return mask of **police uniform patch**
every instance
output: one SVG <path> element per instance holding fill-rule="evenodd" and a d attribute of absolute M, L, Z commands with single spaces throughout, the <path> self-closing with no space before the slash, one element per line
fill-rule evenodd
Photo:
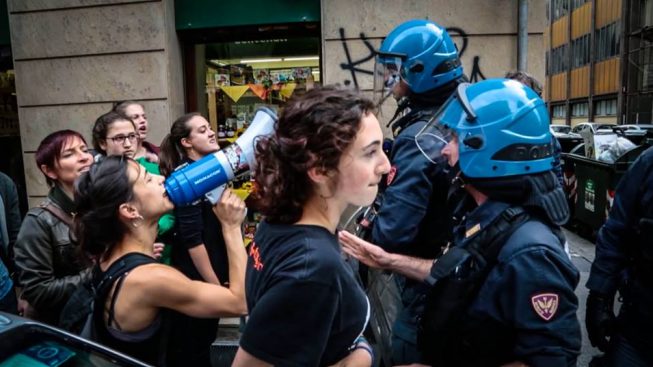
<path fill-rule="evenodd" d="M 386 185 L 389 186 L 390 186 L 395 177 L 397 169 L 396 166 L 391 166 L 391 168 L 387 175 L 386 181 Z"/>
<path fill-rule="evenodd" d="M 558 295 L 554 293 L 541 293 L 543 294 L 538 294 L 532 297 L 531 298 L 532 305 L 535 311 L 543 320 L 548 321 L 553 318 L 558 309 L 559 299 Z"/>
<path fill-rule="evenodd" d="M 465 238 L 468 238 L 479 232 L 481 228 L 480 223 L 478 223 L 466 230 L 465 234 Z"/>

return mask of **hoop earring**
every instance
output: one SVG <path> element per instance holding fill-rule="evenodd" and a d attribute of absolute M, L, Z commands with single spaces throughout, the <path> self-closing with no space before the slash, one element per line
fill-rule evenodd
<path fill-rule="evenodd" d="M 135 218 L 131 221 L 131 225 L 135 228 L 137 228 L 143 223 L 141 222 L 145 219 L 140 215 L 136 218 Z"/>

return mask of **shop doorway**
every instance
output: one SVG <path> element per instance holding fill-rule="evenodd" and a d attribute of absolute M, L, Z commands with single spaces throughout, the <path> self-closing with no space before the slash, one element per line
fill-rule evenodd
<path fill-rule="evenodd" d="M 300 23 L 295 24 L 264 26 L 232 27 L 214 30 L 203 34 L 201 40 L 195 39 L 190 34 L 179 35 L 185 41 L 184 56 L 186 95 L 186 108 L 188 112 L 196 111 L 207 117 L 212 127 L 217 132 L 221 147 L 231 143 L 245 130 L 252 119 L 257 108 L 264 106 L 278 112 L 293 95 L 300 94 L 320 84 L 321 78 L 321 42 L 319 32 L 319 23 Z"/>

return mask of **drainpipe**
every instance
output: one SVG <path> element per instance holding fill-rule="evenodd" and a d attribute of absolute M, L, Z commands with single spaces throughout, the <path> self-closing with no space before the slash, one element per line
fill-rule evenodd
<path fill-rule="evenodd" d="M 528 13 L 528 0 L 519 0 L 518 23 L 518 70 L 527 71 L 528 38 L 528 27 L 527 23 Z"/>

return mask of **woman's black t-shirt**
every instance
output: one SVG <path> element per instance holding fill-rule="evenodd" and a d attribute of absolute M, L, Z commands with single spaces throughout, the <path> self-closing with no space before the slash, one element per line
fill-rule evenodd
<path fill-rule="evenodd" d="M 191 258 L 189 250 L 204 243 L 212 268 L 222 284 L 228 282 L 229 271 L 226 247 L 222 234 L 220 222 L 212 210 L 213 206 L 206 198 L 202 197 L 193 203 L 183 206 L 176 206 L 174 211 L 175 217 L 175 239 L 172 248 L 172 265 L 192 280 L 204 281 Z M 184 163 L 193 164 L 191 159 L 186 159 Z"/>
<path fill-rule="evenodd" d="M 246 276 L 246 292 L 249 314 L 249 318 L 240 342 L 242 348 L 257 358 L 277 366 L 321 366 L 334 364 L 348 355 L 348 349 L 364 329 L 369 318 L 369 303 L 352 270 L 342 258 L 337 237 L 322 227 L 310 225 L 287 225 L 271 224 L 264 221 L 259 225 L 254 241 L 248 249 L 249 255 Z"/>

